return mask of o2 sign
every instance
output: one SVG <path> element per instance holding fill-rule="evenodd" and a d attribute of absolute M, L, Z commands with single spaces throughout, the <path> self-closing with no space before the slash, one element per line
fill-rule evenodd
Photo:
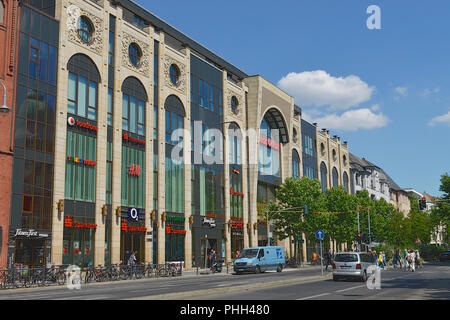
<path fill-rule="evenodd" d="M 139 220 L 139 210 L 136 208 L 129 208 L 128 211 L 128 221 L 134 221 L 138 222 Z"/>

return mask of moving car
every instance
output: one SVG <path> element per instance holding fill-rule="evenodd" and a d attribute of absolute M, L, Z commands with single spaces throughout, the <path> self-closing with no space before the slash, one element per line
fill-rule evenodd
<path fill-rule="evenodd" d="M 441 262 L 448 261 L 450 260 L 450 251 L 445 251 L 440 253 L 439 259 Z"/>
<path fill-rule="evenodd" d="M 236 260 L 234 264 L 234 270 L 237 275 L 243 272 L 253 272 L 258 273 L 270 270 L 276 270 L 277 272 L 281 272 L 285 266 L 285 255 L 283 247 L 275 246 L 269 246 L 265 247 L 253 247 L 244 249 Z"/>
<path fill-rule="evenodd" d="M 370 266 L 376 266 L 376 263 L 372 262 L 372 258 L 370 254 L 363 252 L 342 252 L 336 254 L 332 265 L 333 269 L 333 280 L 337 281 L 335 280 L 346 278 L 360 279 L 362 281 L 366 281 L 368 276 L 367 268 Z"/>

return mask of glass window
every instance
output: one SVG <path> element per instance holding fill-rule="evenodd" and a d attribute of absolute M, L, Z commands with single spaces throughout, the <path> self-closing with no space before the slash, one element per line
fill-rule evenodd
<path fill-rule="evenodd" d="M 179 80 L 180 75 L 180 71 L 178 67 L 174 64 L 173 63 L 170 67 L 170 79 L 172 83 L 172 84 L 177 85 Z"/>
<path fill-rule="evenodd" d="M 94 30 L 93 26 L 91 22 L 87 17 L 83 16 L 81 16 L 78 21 L 78 35 L 83 42 L 87 44 L 91 41 Z"/>
<path fill-rule="evenodd" d="M 136 67 L 138 67 L 139 66 L 142 55 L 142 53 L 138 45 L 134 43 L 131 43 L 129 47 L 129 58 L 132 64 Z"/>
<path fill-rule="evenodd" d="M 122 129 L 129 132 L 138 134 L 145 137 L 145 101 L 147 97 L 143 86 L 137 79 L 133 78 L 127 78 L 124 82 L 122 86 L 123 95 L 122 104 Z"/>
<path fill-rule="evenodd" d="M 42 42 L 40 42 L 39 61 L 39 80 L 43 81 L 47 81 L 48 62 L 49 60 L 49 47 L 46 43 Z"/>

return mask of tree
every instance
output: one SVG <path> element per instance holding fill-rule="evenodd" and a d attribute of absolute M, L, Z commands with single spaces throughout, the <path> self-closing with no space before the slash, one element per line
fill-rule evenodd
<path fill-rule="evenodd" d="M 447 244 L 449 241 L 449 237 L 450 213 L 450 176 L 446 173 L 441 176 L 441 182 L 440 189 L 443 193 L 443 196 L 436 199 L 436 204 L 433 208 L 431 212 L 431 219 L 434 229 L 436 229 L 440 226 L 443 230 L 444 240 Z"/>

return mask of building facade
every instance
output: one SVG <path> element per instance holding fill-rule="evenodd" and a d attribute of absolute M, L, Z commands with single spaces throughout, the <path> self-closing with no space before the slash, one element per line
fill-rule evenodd
<path fill-rule="evenodd" d="M 20 56 L 18 66 L 16 128 L 14 136 L 13 169 L 8 257 L 11 263 L 37 265 L 52 263 L 84 266 L 126 262 L 133 251 L 139 262 L 164 263 L 170 261 L 183 261 L 185 268 L 208 266 L 207 255 L 212 248 L 228 263 L 244 247 L 266 244 L 271 236 L 270 224 L 259 217 L 262 207 L 275 198 L 275 189 L 288 177 L 319 179 L 322 166 L 326 188 L 343 184 L 349 191 L 349 156 L 347 144 L 301 119 L 301 109 L 295 106 L 293 98 L 260 76 L 250 76 L 131 1 L 88 0 L 24 1 L 22 6 L 20 32 Z M 292 256 L 292 244 L 288 239 L 277 243 L 286 247 L 288 256 Z"/>
<path fill-rule="evenodd" d="M 2 137 L 0 144 L 0 178 L 2 182 L 0 196 L 0 268 L 7 265 L 9 229 L 9 221 L 11 206 L 11 189 L 14 143 L 13 139 L 16 88 L 15 84 L 17 79 L 17 59 L 18 31 L 20 14 L 19 1 L 7 0 L 1 0 L 0 5 L 0 61 L 4 62 L 0 64 L 0 106 L 2 107 L 0 111 L 0 133 Z"/>

